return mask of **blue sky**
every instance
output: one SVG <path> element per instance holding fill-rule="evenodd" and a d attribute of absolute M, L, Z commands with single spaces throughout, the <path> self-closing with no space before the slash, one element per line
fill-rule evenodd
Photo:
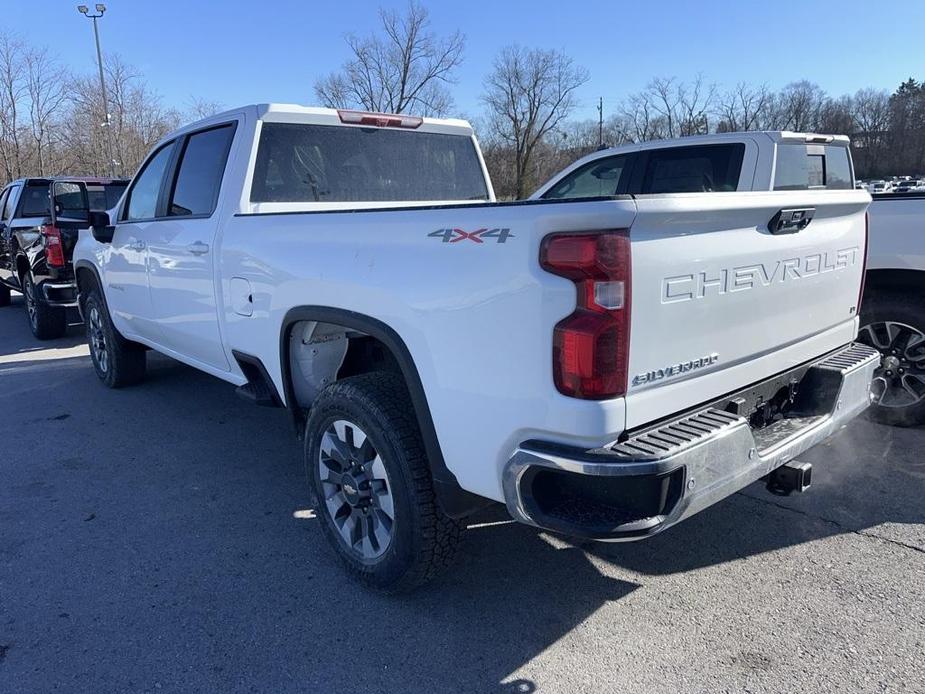
<path fill-rule="evenodd" d="M 509 43 L 563 50 L 591 71 L 591 80 L 582 91 L 580 117 L 596 117 L 597 97 L 602 96 L 606 111 L 657 75 L 689 80 L 699 73 L 722 88 L 743 81 L 777 88 L 797 79 L 811 79 L 833 94 L 852 93 L 865 85 L 891 89 L 910 75 L 925 80 L 925 2 L 914 0 L 900 3 L 846 0 L 760 1 L 721 2 L 717 0 L 640 2 L 465 0 L 461 2 L 426 2 L 436 32 L 462 31 L 467 37 L 466 55 L 454 91 L 457 115 L 477 116 L 482 83 L 498 48 Z M 349 32 L 365 34 L 377 26 L 377 6 L 404 6 L 404 2 L 355 0 L 328 3 L 322 0 L 188 1 L 111 0 L 100 27 L 104 51 L 116 53 L 140 70 L 168 104 L 183 108 L 194 95 L 229 107 L 246 103 L 272 101 L 314 104 L 314 79 L 338 67 L 348 55 L 342 36 Z M 46 46 L 75 70 L 92 73 L 96 64 L 91 25 L 76 11 L 76 0 L 6 0 L 3 28 L 32 43 Z"/>

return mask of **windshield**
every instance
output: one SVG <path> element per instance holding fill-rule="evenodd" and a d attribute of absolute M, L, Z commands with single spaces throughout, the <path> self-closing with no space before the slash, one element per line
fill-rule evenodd
<path fill-rule="evenodd" d="M 368 128 L 279 123 L 264 123 L 260 138 L 250 198 L 252 202 L 312 202 L 445 201 L 488 200 L 488 191 L 474 141 L 471 137 L 384 128 Z"/>

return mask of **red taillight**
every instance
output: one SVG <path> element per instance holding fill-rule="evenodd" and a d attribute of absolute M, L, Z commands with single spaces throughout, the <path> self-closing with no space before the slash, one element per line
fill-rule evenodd
<path fill-rule="evenodd" d="M 419 117 L 396 114 L 392 114 L 344 110 L 338 110 L 338 115 L 342 123 L 364 125 L 379 127 L 393 127 L 415 129 L 421 126 L 424 120 Z"/>
<path fill-rule="evenodd" d="M 45 225 L 42 230 L 42 235 L 44 239 L 46 264 L 51 267 L 64 267 L 66 264 L 61 234 L 59 229 L 51 225 Z"/>
<path fill-rule="evenodd" d="M 545 271 L 570 279 L 575 283 L 577 292 L 577 309 L 555 326 L 553 339 L 553 374 L 557 389 L 565 395 L 586 399 L 606 399 L 626 394 L 629 347 L 631 265 L 630 242 L 627 229 L 595 233 L 551 234 L 543 240 L 540 253 L 540 263 Z"/>
<path fill-rule="evenodd" d="M 869 211 L 865 213 L 865 238 L 864 247 L 862 255 L 862 269 L 861 282 L 856 312 L 860 315 L 865 290 L 867 266 L 869 247 Z"/>

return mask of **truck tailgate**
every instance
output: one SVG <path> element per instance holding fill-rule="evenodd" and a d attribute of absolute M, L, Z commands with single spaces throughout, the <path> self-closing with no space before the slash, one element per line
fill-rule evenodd
<path fill-rule="evenodd" d="M 676 412 L 746 386 L 814 358 L 852 340 L 856 334 L 858 302 L 866 248 L 866 210 L 871 198 L 863 191 L 792 191 L 780 192 L 638 196 L 638 213 L 631 229 L 633 276 L 627 407 L 627 428 L 638 426 L 668 411 Z M 800 232 L 772 234 L 767 225 L 781 209 L 813 209 L 813 220 Z"/>

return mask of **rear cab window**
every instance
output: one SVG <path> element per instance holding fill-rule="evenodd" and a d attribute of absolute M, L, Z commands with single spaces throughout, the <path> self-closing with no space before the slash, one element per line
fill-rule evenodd
<path fill-rule="evenodd" d="M 795 143 L 782 143 L 777 145 L 776 152 L 774 183 L 774 190 L 780 191 L 817 189 L 838 190 L 854 189 L 853 169 L 848 148 L 844 146 Z"/>
<path fill-rule="evenodd" d="M 42 181 L 34 183 L 27 183 L 20 198 L 16 217 L 45 217 L 50 214 L 49 199 L 49 181 Z"/>
<path fill-rule="evenodd" d="M 105 183 L 107 184 L 87 183 L 87 191 L 90 210 L 105 211 L 115 207 L 127 187 L 128 182 Z"/>
<path fill-rule="evenodd" d="M 489 193 L 475 144 L 471 136 L 396 129 L 290 123 L 264 122 L 261 130 L 249 200 L 255 203 L 278 202 L 298 203 L 337 202 L 409 202 L 476 201 L 489 199 Z"/>

